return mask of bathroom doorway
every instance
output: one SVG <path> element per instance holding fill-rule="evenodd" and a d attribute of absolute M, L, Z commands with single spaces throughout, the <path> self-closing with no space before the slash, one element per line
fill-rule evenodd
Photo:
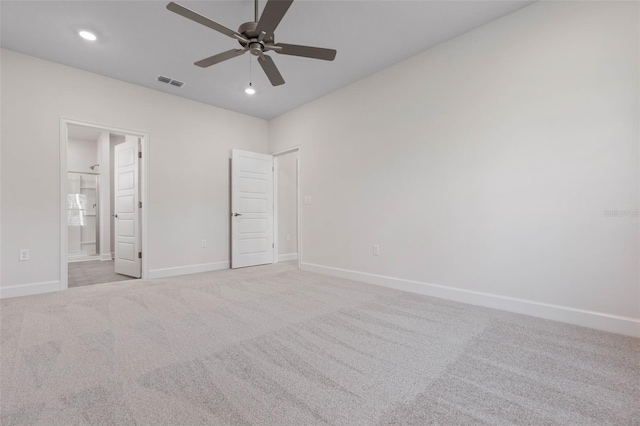
<path fill-rule="evenodd" d="M 145 168 L 142 161 L 146 135 L 64 120 L 61 124 L 61 151 L 64 157 L 64 167 L 62 211 L 63 219 L 61 238 L 61 289 L 89 285 L 133 280 L 144 276 L 143 258 L 143 239 L 146 222 L 142 213 L 146 189 Z"/>

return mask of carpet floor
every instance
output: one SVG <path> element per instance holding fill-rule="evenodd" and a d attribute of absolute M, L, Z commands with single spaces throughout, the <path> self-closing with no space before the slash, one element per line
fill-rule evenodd
<path fill-rule="evenodd" d="M 386 288 L 299 271 L 285 264 L 154 280 L 140 280 L 73 288 L 67 291 L 0 301 L 0 410 L 2 424 L 116 424 L 397 425 L 455 424 L 538 425 L 640 425 L 640 339 L 402 292 Z"/>

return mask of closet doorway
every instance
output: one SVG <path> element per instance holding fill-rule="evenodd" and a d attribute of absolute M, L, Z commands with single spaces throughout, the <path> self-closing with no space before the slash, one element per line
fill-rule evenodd
<path fill-rule="evenodd" d="M 146 263 L 143 255 L 146 238 L 146 216 L 143 212 L 147 193 L 147 183 L 144 153 L 148 138 L 146 134 L 67 120 L 61 120 L 61 215 L 61 289 L 97 284 L 132 280 L 146 276 Z"/>
<path fill-rule="evenodd" d="M 283 262 L 295 263 L 300 269 L 301 260 L 300 209 L 300 147 L 295 147 L 272 154 L 274 165 L 274 238 L 275 244 L 274 263 Z"/>

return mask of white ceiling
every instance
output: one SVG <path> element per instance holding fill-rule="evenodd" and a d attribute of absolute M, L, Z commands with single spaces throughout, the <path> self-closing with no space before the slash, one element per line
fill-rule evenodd
<path fill-rule="evenodd" d="M 284 86 L 272 87 L 257 63 L 252 59 L 253 84 L 257 93 L 250 97 L 243 92 L 249 81 L 250 54 L 246 54 L 206 69 L 193 66 L 194 61 L 240 46 L 236 41 L 166 10 L 167 1 L 4 1 L 0 2 L 2 47 L 158 90 L 262 118 L 269 119 L 360 79 L 442 42 L 525 6 L 534 1 L 485 0 L 463 1 L 376 1 L 296 0 L 276 31 L 276 41 L 338 49 L 336 60 L 329 62 L 270 53 L 286 81 Z M 222 1 L 177 1 L 183 5 L 233 29 L 252 19 L 253 2 L 244 0 Z M 187 82 L 181 89 L 155 81 L 157 74 Z M 87 42 L 76 35 L 80 29 L 90 30 L 98 36 L 98 42 Z"/>

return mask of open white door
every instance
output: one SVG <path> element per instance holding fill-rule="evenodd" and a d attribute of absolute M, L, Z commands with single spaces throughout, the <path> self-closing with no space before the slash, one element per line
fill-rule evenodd
<path fill-rule="evenodd" d="M 125 143 L 114 146 L 114 206 L 115 218 L 114 241 L 115 272 L 121 274 L 137 278 L 141 278 L 141 247 L 139 209 L 139 171 L 138 164 L 139 142 L 138 137 L 126 136 Z"/>
<path fill-rule="evenodd" d="M 231 178 L 231 224 L 232 248 L 231 267 L 236 268 L 264 264 L 273 263 L 274 242 L 273 237 L 273 160 L 271 155 L 261 154 L 233 149 L 232 153 Z"/>

